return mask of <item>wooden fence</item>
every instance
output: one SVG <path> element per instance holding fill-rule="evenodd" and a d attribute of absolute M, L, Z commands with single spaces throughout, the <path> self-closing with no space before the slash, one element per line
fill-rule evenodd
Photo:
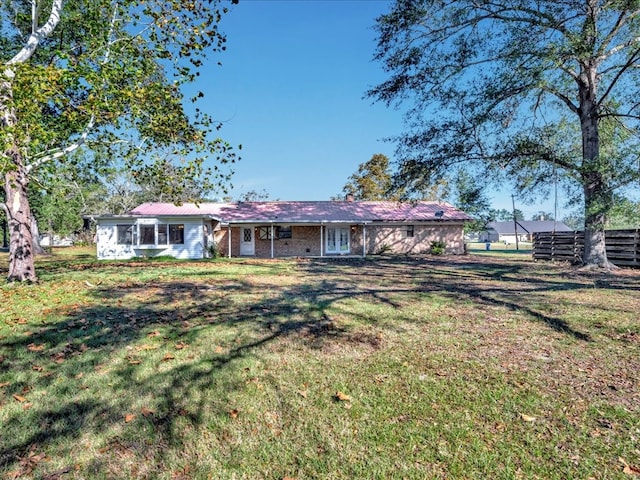
<path fill-rule="evenodd" d="M 533 233 L 533 259 L 567 261 L 575 263 L 581 263 L 584 246 L 584 232 L 580 231 L 572 232 L 549 232 Z M 619 266 L 640 267 L 640 229 L 633 230 L 609 230 L 605 232 L 607 256 L 612 263 Z"/>

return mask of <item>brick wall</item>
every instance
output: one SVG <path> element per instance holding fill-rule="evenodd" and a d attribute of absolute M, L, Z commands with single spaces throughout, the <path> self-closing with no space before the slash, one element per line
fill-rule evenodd
<path fill-rule="evenodd" d="M 415 254 L 428 253 L 432 241 L 443 241 L 446 245 L 446 253 L 459 254 L 464 252 L 463 224 L 455 225 L 446 224 L 422 225 L 413 224 L 413 237 L 407 237 L 407 225 L 389 226 L 367 226 L 367 254 L 379 253 L 385 245 L 390 253 L 407 254 Z"/>
<path fill-rule="evenodd" d="M 388 226 L 366 226 L 366 246 L 367 254 L 374 254 L 379 253 L 383 245 L 387 245 L 390 253 L 407 254 L 419 254 L 428 252 L 432 241 L 444 241 L 446 245 L 446 253 L 463 254 L 464 246 L 462 224 L 456 225 L 432 224 L 434 225 L 413 225 L 413 237 L 407 237 L 406 233 L 407 229 L 406 225 Z M 273 239 L 274 257 L 290 257 L 321 256 L 320 226 L 298 226 L 292 225 L 292 238 L 284 239 Z M 362 238 L 363 234 L 363 225 L 351 225 L 350 230 L 350 255 L 360 256 L 363 252 Z M 259 239 L 258 226 L 254 226 L 255 248 L 255 256 L 261 258 L 271 258 L 271 239 Z M 214 240 L 223 256 L 228 256 L 228 228 L 217 228 L 214 234 Z M 240 239 L 241 229 L 237 227 L 231 227 L 231 256 L 240 256 Z M 326 248 L 323 242 L 322 251 Z"/>

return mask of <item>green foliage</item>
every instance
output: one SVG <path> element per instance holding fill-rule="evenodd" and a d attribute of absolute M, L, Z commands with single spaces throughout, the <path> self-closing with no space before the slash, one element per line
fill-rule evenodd
<path fill-rule="evenodd" d="M 430 247 L 430 253 L 433 255 L 441 255 L 445 253 L 446 249 L 446 243 L 442 241 L 432 241 Z"/>
<path fill-rule="evenodd" d="M 640 202 L 631 200 L 621 196 L 616 196 L 614 199 L 614 205 L 612 208 L 607 225 L 607 229 L 636 229 L 640 228 Z"/>
<path fill-rule="evenodd" d="M 221 258 L 222 254 L 219 249 L 217 243 L 213 242 L 208 245 L 207 250 L 210 258 L 215 259 Z"/>
<path fill-rule="evenodd" d="M 350 176 L 348 181 L 343 188 L 343 194 L 352 195 L 355 200 L 393 200 L 399 198 L 398 194 L 393 192 L 392 177 L 388 157 L 381 154 L 374 154 L 370 160 L 359 165 L 357 172 Z"/>
<path fill-rule="evenodd" d="M 207 56 L 225 49 L 226 38 L 218 29 L 218 23 L 227 9 L 221 2 L 187 2 L 175 0 L 168 2 L 157 0 L 113 2 L 109 0 L 83 1 L 65 1 L 57 27 L 40 42 L 32 56 L 11 66 L 14 76 L 11 82 L 12 103 L 5 106 L 14 110 L 17 120 L 15 125 L 3 131 L 4 144 L 15 143 L 19 146 L 28 165 L 56 170 L 59 164 L 51 157 L 68 145 L 81 141 L 92 150 L 103 154 L 92 167 L 119 160 L 138 174 L 156 177 L 157 181 L 175 185 L 178 180 L 192 178 L 195 174 L 222 183 L 229 177 L 220 167 L 235 162 L 236 156 L 230 146 L 218 138 L 210 138 L 220 126 L 198 108 L 188 113 L 185 105 L 203 96 L 200 92 L 191 99 L 184 99 L 181 87 L 195 79 Z M 2 59 L 5 63 L 22 48 L 31 28 L 31 2 L 11 2 L 2 7 L 6 31 Z M 51 4 L 41 4 L 40 26 L 51 12 Z M 0 166 L 2 172 L 12 168 L 10 160 L 2 155 Z M 167 171 L 167 159 L 185 162 Z M 180 197 L 182 190 L 173 188 L 168 192 Z M 203 165 L 204 158 L 210 158 L 210 165 Z"/>
<path fill-rule="evenodd" d="M 454 205 L 475 219 L 465 224 L 465 232 L 476 232 L 484 230 L 488 221 L 490 221 L 491 212 L 489 199 L 487 198 L 486 191 L 484 184 L 480 184 L 467 172 L 463 170 L 459 170 L 455 178 L 454 185 L 455 198 Z"/>
<path fill-rule="evenodd" d="M 34 179 L 40 179 L 39 190 L 50 196 L 38 212 L 63 229 L 69 222 L 77 197 L 57 179 L 62 169 L 71 166 L 88 174 L 103 176 L 110 168 L 124 168 L 163 200 L 180 202 L 194 199 L 218 187 L 224 192 L 237 157 L 236 151 L 217 135 L 221 124 L 195 105 L 204 93 L 198 92 L 185 99 L 186 86 L 195 80 L 206 60 L 226 49 L 226 39 L 217 26 L 230 5 L 238 0 L 198 2 L 185 0 L 97 0 L 37 1 L 15 0 L 0 3 L 2 21 L 0 91 L 0 113 L 4 121 L 0 139 L 0 174 L 13 177 L 4 186 L 18 201 L 11 204 L 27 204 L 23 193 Z M 27 215 L 27 208 L 14 212 L 11 248 L 12 278 L 34 280 L 30 233 L 24 226 L 29 220 L 17 216 Z M 82 163 L 69 159 L 69 155 L 83 148 Z"/>

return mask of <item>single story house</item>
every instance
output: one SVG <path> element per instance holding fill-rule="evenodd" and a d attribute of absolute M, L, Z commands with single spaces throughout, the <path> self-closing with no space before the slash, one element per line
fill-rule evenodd
<path fill-rule="evenodd" d="M 547 232 L 555 232 L 574 231 L 570 227 L 559 221 L 531 221 L 517 220 L 514 225 L 514 221 L 496 221 L 487 223 L 487 230 L 479 235 L 480 241 L 499 241 L 511 244 L 516 242 L 516 233 L 518 237 L 518 241 L 527 242 L 531 242 L 534 233 Z"/>
<path fill-rule="evenodd" d="M 184 259 L 206 258 L 215 250 L 223 256 L 253 256 L 263 258 L 286 257 L 318 257 L 347 255 L 362 256 L 384 252 L 407 254 L 428 252 L 433 241 L 444 241 L 447 253 L 464 253 L 463 224 L 472 218 L 447 203 L 423 202 L 400 202 L 384 201 L 366 202 L 348 201 L 305 201 L 210 203 L 176 205 L 169 203 L 144 203 L 125 215 L 108 215 L 96 217 L 97 227 L 97 255 L 99 259 L 124 259 L 137 257 L 166 255 Z"/>

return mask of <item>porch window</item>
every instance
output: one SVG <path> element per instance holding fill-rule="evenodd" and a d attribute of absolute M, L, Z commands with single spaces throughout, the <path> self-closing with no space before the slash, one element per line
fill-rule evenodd
<path fill-rule="evenodd" d="M 126 225 L 119 224 L 117 227 L 117 245 L 134 245 L 136 242 L 136 225 Z"/>
<path fill-rule="evenodd" d="M 169 224 L 169 244 L 184 244 L 184 224 Z"/>
<path fill-rule="evenodd" d="M 140 241 L 140 245 L 155 245 L 155 223 L 150 225 L 140 225 L 139 228 Z"/>
<path fill-rule="evenodd" d="M 168 241 L 168 225 L 166 224 L 158 224 L 157 227 L 157 244 L 160 245 L 167 245 Z"/>

